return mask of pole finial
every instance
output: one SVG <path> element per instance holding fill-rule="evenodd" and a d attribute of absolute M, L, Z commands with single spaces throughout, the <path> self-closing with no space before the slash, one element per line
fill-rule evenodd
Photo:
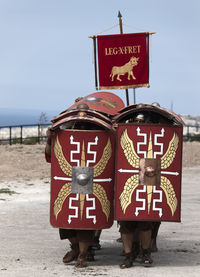
<path fill-rule="evenodd" d="M 118 17 L 121 18 L 122 16 L 119 10 L 118 15 Z"/>

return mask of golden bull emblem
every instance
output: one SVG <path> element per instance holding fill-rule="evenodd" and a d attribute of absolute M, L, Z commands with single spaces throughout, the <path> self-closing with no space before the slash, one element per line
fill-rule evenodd
<path fill-rule="evenodd" d="M 172 216 L 173 216 L 177 208 L 177 198 L 173 187 L 169 179 L 163 176 L 160 176 L 160 169 L 164 170 L 168 168 L 172 163 L 176 155 L 176 151 L 178 147 L 179 137 L 175 131 L 174 134 L 168 146 L 166 153 L 159 159 L 153 159 L 154 155 L 152 147 L 152 137 L 151 132 L 149 140 L 146 163 L 147 165 L 144 171 L 142 167 L 144 168 L 144 160 L 146 159 L 141 159 L 137 154 L 134 148 L 133 141 L 129 137 L 126 128 L 122 134 L 120 139 L 120 143 L 123 150 L 125 156 L 128 162 L 132 167 L 140 169 L 140 174 L 136 174 L 131 176 L 126 182 L 123 190 L 119 198 L 121 207 L 124 214 L 125 214 L 127 208 L 131 203 L 132 194 L 138 186 L 142 183 L 147 186 L 147 193 L 148 213 L 149 215 L 150 209 L 152 196 L 153 186 L 154 185 L 151 181 L 149 184 L 145 184 L 144 180 L 144 174 L 148 178 L 154 178 L 154 182 L 156 180 L 155 176 L 159 177 L 159 183 L 160 187 L 164 192 L 166 196 L 167 203 L 170 208 Z M 155 162 L 157 160 L 160 162 Z"/>
<path fill-rule="evenodd" d="M 114 81 L 115 74 L 116 76 L 117 74 L 117 80 L 122 81 L 120 78 L 121 75 L 125 75 L 127 72 L 128 74 L 127 78 L 129 81 L 131 76 L 133 80 L 136 80 L 136 78 L 133 73 L 133 67 L 137 66 L 138 64 L 139 57 L 137 58 L 133 56 L 133 57 L 130 58 L 129 62 L 125 64 L 122 66 L 113 66 L 111 72 L 110 76 L 112 81 Z"/>

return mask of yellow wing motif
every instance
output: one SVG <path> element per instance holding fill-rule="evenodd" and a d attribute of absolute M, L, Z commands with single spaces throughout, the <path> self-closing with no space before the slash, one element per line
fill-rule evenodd
<path fill-rule="evenodd" d="M 106 216 L 107 220 L 107 222 L 110 214 L 110 202 L 107 197 L 106 192 L 102 186 L 96 183 L 94 183 L 93 186 L 93 194 L 97 197 L 101 204 L 102 208 L 103 211 Z"/>
<path fill-rule="evenodd" d="M 120 139 L 120 143 L 122 148 L 124 152 L 124 154 L 129 164 L 135 168 L 139 168 L 139 157 L 135 151 L 132 140 L 129 137 L 127 131 L 127 129 L 125 129 L 122 134 Z"/>
<path fill-rule="evenodd" d="M 173 216 L 176 210 L 177 206 L 177 201 L 178 203 L 177 198 L 175 192 L 172 185 L 168 179 L 166 177 L 162 176 L 161 177 L 161 183 L 160 187 L 162 188 L 165 193 L 167 201 L 167 203 L 171 210 L 172 216 Z"/>
<path fill-rule="evenodd" d="M 65 175 L 70 176 L 72 176 L 72 167 L 65 158 L 63 153 L 62 148 L 59 141 L 58 137 L 57 135 L 54 147 L 54 152 L 59 164 L 61 169 L 65 174 Z"/>
<path fill-rule="evenodd" d="M 71 183 L 66 183 L 61 189 L 59 192 L 57 197 L 54 203 L 54 214 L 57 220 L 58 213 L 59 214 L 62 209 L 63 204 L 64 202 L 71 192 Z"/>
<path fill-rule="evenodd" d="M 104 149 L 102 156 L 100 160 L 94 167 L 94 177 L 99 176 L 104 170 L 112 154 L 112 148 L 110 138 L 109 138 L 107 142 L 107 144 Z"/>
<path fill-rule="evenodd" d="M 119 198 L 120 200 L 120 204 L 124 215 L 127 208 L 131 202 L 132 195 L 134 191 L 137 187 L 139 184 L 139 176 L 137 175 L 133 175 L 127 180 L 124 186 L 123 192 L 121 194 Z"/>
<path fill-rule="evenodd" d="M 165 154 L 162 156 L 161 161 L 161 169 L 165 169 L 169 167 L 172 163 L 175 157 L 177 148 L 178 148 L 179 140 L 179 138 L 176 132 L 175 132 L 173 136 L 173 137 L 170 142 L 167 150 Z"/>

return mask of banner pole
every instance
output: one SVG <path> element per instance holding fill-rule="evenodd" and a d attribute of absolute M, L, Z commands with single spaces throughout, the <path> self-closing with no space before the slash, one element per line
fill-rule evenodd
<path fill-rule="evenodd" d="M 120 34 L 123 34 L 123 27 L 122 20 L 122 16 L 119 10 L 118 14 L 119 22 L 120 30 Z M 126 93 L 126 96 L 127 106 L 129 106 L 129 98 L 128 89 L 125 89 Z"/>
<path fill-rule="evenodd" d="M 92 37 L 93 41 L 94 55 L 94 62 L 95 76 L 95 82 L 96 90 L 98 90 L 98 86 L 97 71 L 97 65 L 96 50 L 96 37 L 94 36 Z"/>
<path fill-rule="evenodd" d="M 133 92 L 134 100 L 134 104 L 136 104 L 136 95 L 135 88 L 133 88 Z"/>

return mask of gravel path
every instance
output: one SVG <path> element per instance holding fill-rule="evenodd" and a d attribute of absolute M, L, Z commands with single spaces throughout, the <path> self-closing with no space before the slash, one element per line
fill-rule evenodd
<path fill-rule="evenodd" d="M 5 193 L 0 193 L 0 231 L 1 235 L 0 250 L 0 276 L 4 277 L 73 276 L 110 276 L 117 277 L 123 275 L 126 277 L 134 275 L 138 277 L 143 276 L 199 276 L 200 272 L 200 222 L 199 218 L 200 202 L 200 170 L 199 143 L 191 143 L 188 145 L 184 144 L 182 190 L 182 219 L 181 223 L 172 223 L 166 222 L 161 224 L 158 240 L 158 245 L 159 251 L 153 254 L 154 266 L 151 268 L 143 268 L 139 263 L 135 263 L 133 268 L 121 270 L 119 264 L 123 258 L 119 255 L 122 250 L 122 244 L 115 242 L 119 235 L 116 221 L 111 229 L 102 231 L 101 242 L 102 248 L 100 251 L 96 251 L 95 262 L 91 262 L 87 268 L 83 269 L 75 269 L 73 262 L 67 266 L 62 263 L 62 258 L 69 246 L 68 241 L 59 241 L 58 230 L 49 225 L 49 199 L 50 195 L 49 186 L 49 178 L 50 166 L 44 162 L 43 151 L 45 145 L 31 146 L 0 146 L 0 190 L 5 189 Z"/>

